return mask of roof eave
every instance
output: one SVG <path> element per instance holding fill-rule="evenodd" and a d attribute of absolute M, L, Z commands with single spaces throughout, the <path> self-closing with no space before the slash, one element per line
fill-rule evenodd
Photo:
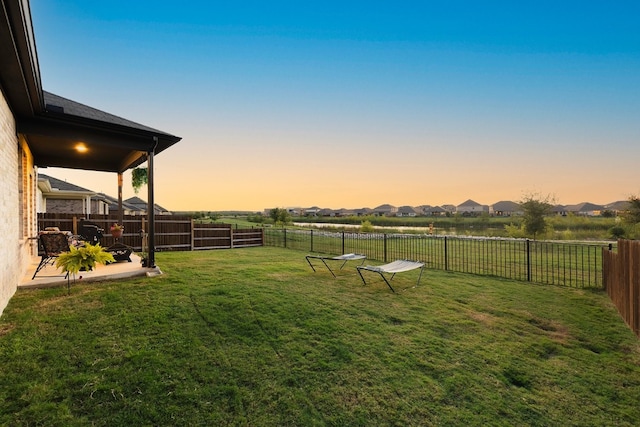
<path fill-rule="evenodd" d="M 29 116 L 43 111 L 43 98 L 38 60 L 33 31 L 29 2 L 25 0 L 6 0 L 0 3 L 0 61 L 2 65 L 0 72 L 0 83 L 11 108 L 16 116 Z"/>

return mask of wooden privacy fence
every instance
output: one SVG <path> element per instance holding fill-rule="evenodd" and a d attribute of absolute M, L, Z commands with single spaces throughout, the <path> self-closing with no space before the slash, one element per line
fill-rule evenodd
<path fill-rule="evenodd" d="M 612 301 L 625 321 L 638 337 L 640 337 L 640 241 L 623 240 L 619 240 L 617 246 L 618 250 L 617 253 L 610 249 L 603 249 L 603 283 L 606 290 Z"/>
<path fill-rule="evenodd" d="M 160 215 L 155 217 L 155 246 L 157 251 L 189 251 L 211 249 L 223 249 L 256 246 L 263 246 L 263 228 L 237 229 L 228 224 L 220 224 L 198 223 L 188 216 Z M 147 216 L 123 216 L 124 233 L 119 242 L 131 247 L 136 251 L 142 251 L 142 233 L 148 233 L 148 221 Z M 78 235 L 81 216 L 70 214 L 38 213 L 38 229 L 42 230 L 46 227 L 58 227 L 62 230 L 68 230 Z M 109 231 L 111 225 L 116 222 L 120 222 L 119 217 L 112 215 L 93 215 L 85 219 L 105 229 L 104 236 L 99 243 L 106 248 L 116 242 L 111 235 Z"/>

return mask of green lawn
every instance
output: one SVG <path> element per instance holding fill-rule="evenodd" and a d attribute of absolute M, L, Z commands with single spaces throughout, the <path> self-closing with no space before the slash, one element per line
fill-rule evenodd
<path fill-rule="evenodd" d="M 396 288 L 409 288 L 394 295 L 378 277 L 364 287 L 352 266 L 340 271 L 336 280 L 324 269 L 314 274 L 304 260 L 305 252 L 265 247 L 233 250 L 161 253 L 156 256 L 164 276 L 98 284 L 76 284 L 68 297 L 65 288 L 17 292 L 0 319 L 0 425 L 95 426 L 183 425 L 286 426 L 486 425 L 523 426 L 634 426 L 640 424 L 640 345 L 602 291 L 570 289 L 469 275 L 427 271 L 419 288 L 412 288 L 418 272 L 404 273 L 395 277 Z"/>

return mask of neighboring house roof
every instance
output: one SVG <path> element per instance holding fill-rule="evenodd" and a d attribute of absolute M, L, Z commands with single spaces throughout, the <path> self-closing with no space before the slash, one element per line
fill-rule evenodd
<path fill-rule="evenodd" d="M 374 211 L 395 211 L 398 209 L 394 206 L 389 204 L 384 204 L 374 208 Z"/>
<path fill-rule="evenodd" d="M 52 191 L 73 192 L 85 193 L 90 194 L 95 194 L 95 192 L 93 191 L 76 185 L 44 174 L 38 173 L 38 180 L 40 187 L 42 191 L 48 193 Z M 41 182 L 43 182 L 43 186 L 40 185 Z"/>
<path fill-rule="evenodd" d="M 146 212 L 148 206 L 147 202 L 136 196 L 130 198 L 123 201 L 123 203 L 127 203 L 129 205 L 133 206 L 137 210 L 142 212 Z M 170 211 L 157 204 L 154 204 L 154 209 L 156 213 L 169 213 Z"/>
<path fill-rule="evenodd" d="M 104 193 L 97 193 L 96 198 L 104 201 L 109 204 L 109 211 L 119 211 L 118 199 L 114 197 L 108 195 Z M 126 213 L 126 211 L 139 211 L 139 209 L 135 206 L 126 203 L 123 199 L 122 203 L 123 209 Z M 146 208 L 143 210 L 146 211 Z"/>
<path fill-rule="evenodd" d="M 565 207 L 566 211 L 571 212 L 579 212 L 577 213 L 583 212 L 583 213 L 587 212 L 600 211 L 605 210 L 604 206 L 595 204 L 588 202 L 584 202 L 574 205 L 569 205 Z"/>
<path fill-rule="evenodd" d="M 493 204 L 492 208 L 494 212 L 520 212 L 522 211 L 522 207 L 518 203 L 511 201 L 500 201 Z"/>
<path fill-rule="evenodd" d="M 458 208 L 463 207 L 475 207 L 482 206 L 482 205 L 470 199 L 468 199 L 468 200 L 462 203 L 457 206 Z"/>
<path fill-rule="evenodd" d="M 604 206 L 606 210 L 617 211 L 624 211 L 629 210 L 630 206 L 630 202 L 628 200 L 624 200 L 622 201 L 618 201 L 610 203 Z"/>

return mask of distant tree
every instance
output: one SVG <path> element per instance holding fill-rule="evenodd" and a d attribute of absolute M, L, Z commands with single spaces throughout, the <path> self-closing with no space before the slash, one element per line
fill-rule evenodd
<path fill-rule="evenodd" d="M 279 208 L 274 208 L 269 211 L 269 216 L 272 221 L 273 221 L 274 225 L 277 224 L 281 209 Z"/>
<path fill-rule="evenodd" d="M 290 223 L 292 219 L 291 218 L 291 214 L 285 209 L 280 209 L 280 211 L 278 217 L 278 221 L 284 225 Z"/>
<path fill-rule="evenodd" d="M 545 216 L 550 215 L 553 205 L 553 199 L 549 196 L 542 196 L 538 194 L 528 194 L 519 202 L 524 212 L 523 219 L 523 223 L 526 234 L 535 240 L 538 235 L 544 233 L 547 227 Z"/>
<path fill-rule="evenodd" d="M 632 195 L 628 200 L 629 204 L 629 208 L 624 212 L 623 217 L 628 224 L 633 225 L 640 223 L 640 197 Z"/>
<path fill-rule="evenodd" d="M 279 208 L 270 209 L 269 216 L 273 221 L 274 225 L 281 223 L 284 225 L 291 222 L 291 216 L 289 212 L 285 209 Z"/>

